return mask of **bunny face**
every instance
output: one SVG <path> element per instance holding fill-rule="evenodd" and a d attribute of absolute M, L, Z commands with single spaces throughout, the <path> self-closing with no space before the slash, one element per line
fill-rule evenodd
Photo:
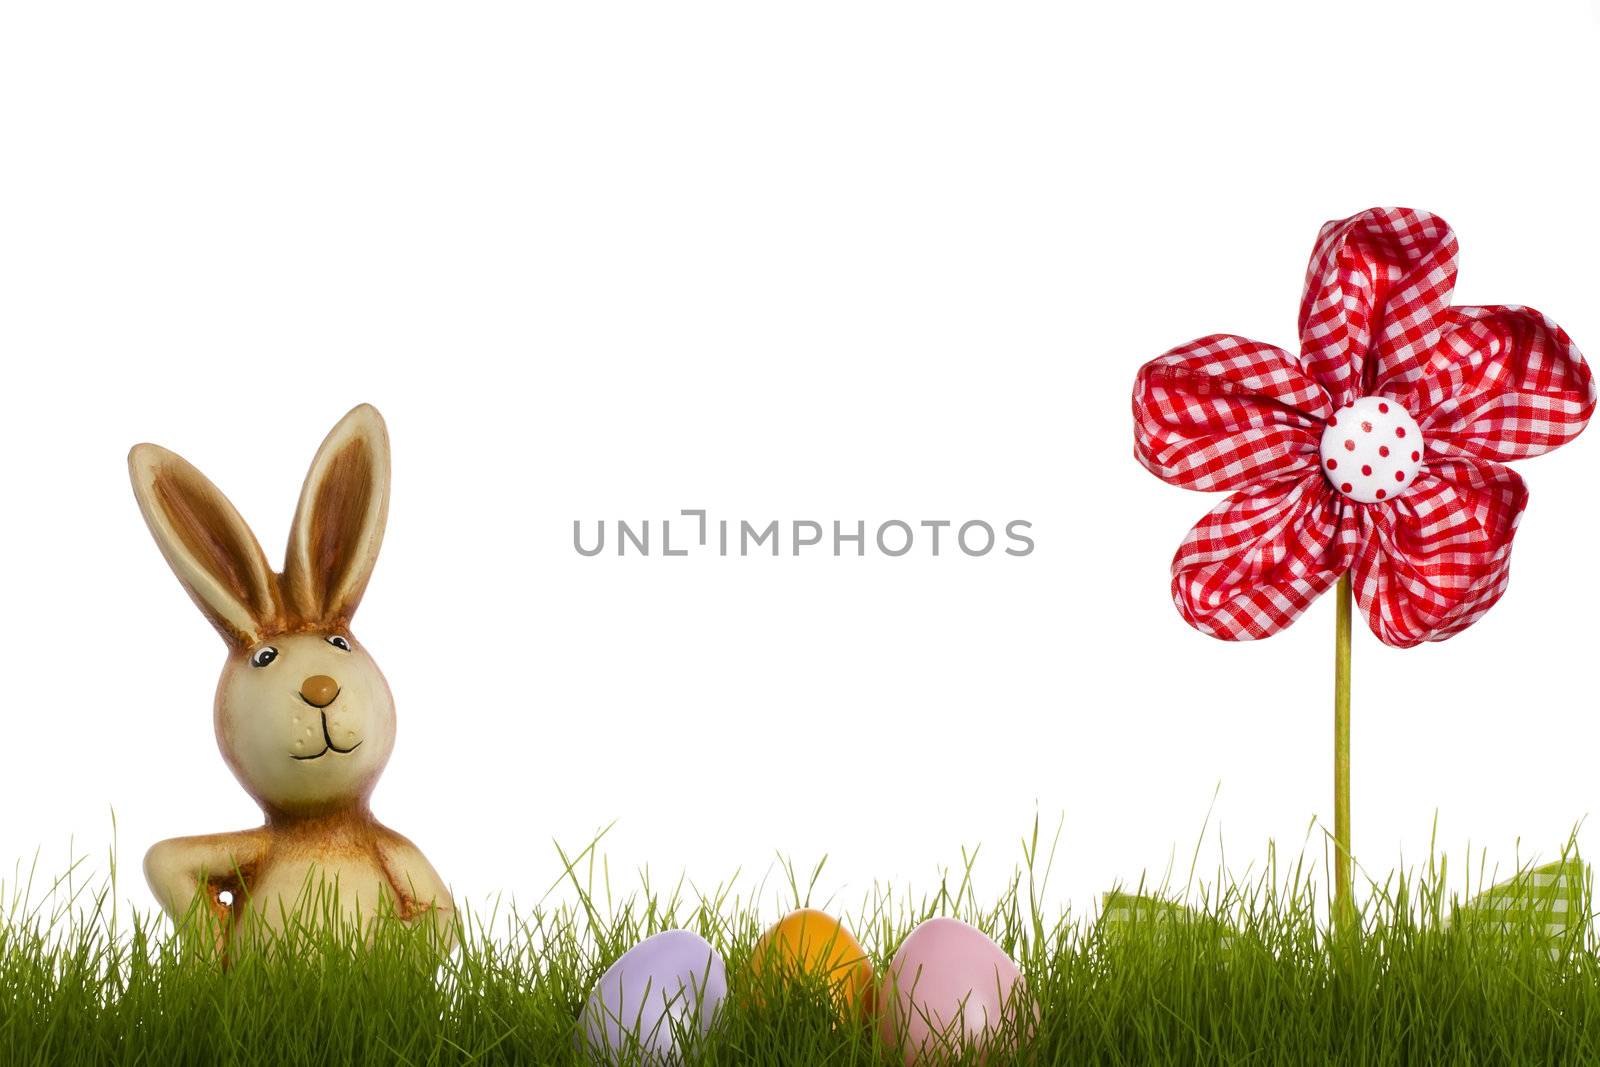
<path fill-rule="evenodd" d="M 314 813 L 365 803 L 392 750 L 396 722 L 391 694 L 372 658 L 350 637 L 349 624 L 372 572 L 385 527 L 389 483 L 389 451 L 384 422 L 373 407 L 354 408 L 331 431 L 311 464 L 293 520 L 282 574 L 273 571 L 249 527 L 223 494 L 192 465 L 168 450 L 149 444 L 134 446 L 128 461 L 140 509 L 161 551 L 191 598 L 231 647 L 216 695 L 214 722 L 220 748 L 234 774 L 270 815 Z"/>
<path fill-rule="evenodd" d="M 365 802 L 393 750 L 396 720 L 391 692 L 372 657 L 346 632 L 273 635 L 229 658 L 216 691 L 215 725 L 219 749 L 238 780 L 265 808 L 300 815 Z"/>

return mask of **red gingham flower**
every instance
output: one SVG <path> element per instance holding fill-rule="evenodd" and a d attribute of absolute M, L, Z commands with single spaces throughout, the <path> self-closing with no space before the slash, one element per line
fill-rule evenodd
<path fill-rule="evenodd" d="M 1191 529 L 1172 562 L 1172 593 L 1180 614 L 1198 630 L 1226 640 L 1258 639 L 1281 631 L 1348 570 L 1359 607 L 1380 640 L 1401 647 L 1449 638 L 1479 619 L 1505 591 L 1512 538 L 1528 497 L 1522 479 L 1501 462 L 1542 454 L 1581 433 L 1597 403 L 1592 374 L 1566 333 L 1546 316 L 1523 306 L 1451 307 L 1448 302 L 1456 274 L 1456 239 L 1443 220 L 1418 210 L 1375 208 L 1323 226 L 1310 260 L 1300 314 L 1301 355 L 1240 337 L 1215 333 L 1174 349 L 1141 367 L 1133 393 L 1136 457 L 1148 470 L 1175 486 L 1233 494 Z"/>

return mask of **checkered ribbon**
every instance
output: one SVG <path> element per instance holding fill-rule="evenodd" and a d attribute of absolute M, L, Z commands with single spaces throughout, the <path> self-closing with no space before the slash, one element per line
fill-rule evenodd
<path fill-rule="evenodd" d="M 1478 620 L 1507 587 L 1510 546 L 1528 494 L 1520 477 L 1501 462 L 1542 454 L 1580 433 L 1597 405 L 1591 370 L 1564 331 L 1544 315 L 1523 306 L 1451 307 L 1448 300 L 1456 275 L 1456 239 L 1444 221 L 1423 211 L 1375 208 L 1323 226 L 1310 260 L 1300 312 L 1301 355 L 1237 336 L 1216 334 L 1181 345 L 1141 367 L 1133 392 L 1136 458 L 1149 470 L 1174 486 L 1232 494 L 1189 531 L 1172 562 L 1172 593 L 1180 613 L 1198 630 L 1229 641 L 1268 637 L 1291 623 L 1347 570 L 1368 625 L 1382 641 L 1401 648 L 1448 638 Z M 1318 464 L 1321 433 L 1336 409 L 1375 394 L 1400 402 L 1417 422 L 1427 443 L 1422 468 L 1405 494 L 1372 504 L 1359 503 L 1335 491 Z"/>
<path fill-rule="evenodd" d="M 1519 871 L 1515 877 L 1484 892 L 1456 911 L 1453 917 L 1459 922 L 1495 929 L 1504 934 L 1530 933 L 1534 936 L 1562 941 L 1583 937 L 1592 911 L 1589 905 L 1593 879 L 1589 867 L 1574 853 L 1555 862 Z"/>

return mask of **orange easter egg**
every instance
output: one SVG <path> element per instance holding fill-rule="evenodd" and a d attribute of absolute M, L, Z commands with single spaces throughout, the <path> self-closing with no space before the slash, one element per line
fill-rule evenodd
<path fill-rule="evenodd" d="M 802 973 L 817 975 L 827 982 L 842 1008 L 870 1008 L 874 983 L 872 966 L 864 950 L 840 921 L 818 910 L 807 908 L 795 911 L 781 919 L 763 935 L 752 950 L 750 971 L 759 981 L 762 976 Z"/>

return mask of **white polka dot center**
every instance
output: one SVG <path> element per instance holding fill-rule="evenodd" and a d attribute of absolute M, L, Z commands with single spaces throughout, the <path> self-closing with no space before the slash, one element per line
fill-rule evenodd
<path fill-rule="evenodd" d="M 1421 468 L 1426 448 L 1417 424 L 1405 407 L 1387 396 L 1367 396 L 1346 404 L 1337 411 L 1324 430 L 1320 445 L 1320 457 L 1323 473 L 1338 492 L 1355 501 L 1369 504 L 1395 499 L 1410 489 Z"/>

